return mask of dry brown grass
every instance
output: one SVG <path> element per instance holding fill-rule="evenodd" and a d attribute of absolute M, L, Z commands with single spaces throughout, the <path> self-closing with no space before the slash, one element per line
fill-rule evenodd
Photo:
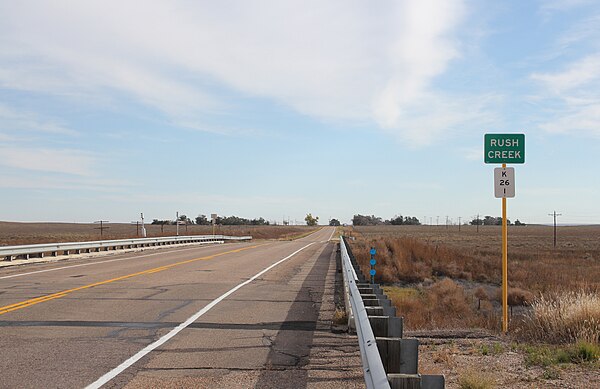
<path fill-rule="evenodd" d="M 368 250 L 372 244 L 377 248 L 377 281 L 385 283 L 404 282 L 419 282 L 429 278 L 444 276 L 500 285 L 501 281 L 501 246 L 500 229 L 495 226 L 482 226 L 478 234 L 474 226 L 463 226 L 460 233 L 455 225 L 449 229 L 426 226 L 376 226 L 372 227 L 355 227 L 353 234 L 356 238 L 352 243 L 353 252 L 361 265 L 368 269 Z M 509 227 L 509 283 L 511 287 L 536 293 L 586 289 L 600 291 L 600 226 L 582 227 L 559 227 L 559 246 L 555 249 L 552 245 L 552 228 L 543 226 L 526 226 L 522 227 Z"/>
<path fill-rule="evenodd" d="M 517 325 L 517 335 L 527 340 L 541 341 L 555 343 L 574 343 L 580 341 L 592 343 L 600 343 L 600 297 L 597 293 L 586 291 L 566 292 L 536 298 L 531 304 L 531 309 Z"/>
<path fill-rule="evenodd" d="M 96 224 L 70 223 L 32 223 L 0 222 L 0 246 L 12 245 L 46 243 L 92 241 L 101 239 L 100 232 L 96 228 L 100 226 Z M 217 226 L 214 233 L 223 235 L 240 236 L 250 235 L 255 239 L 287 239 L 305 234 L 317 228 L 305 226 Z M 102 240 L 136 238 L 136 225 L 113 223 L 105 224 L 110 228 L 104 231 Z M 164 226 L 163 232 L 160 225 L 146 225 L 148 237 L 171 236 L 176 235 L 176 226 L 171 225 Z M 180 235 L 212 235 L 212 226 L 189 225 L 191 226 L 180 226 L 179 231 Z"/>
<path fill-rule="evenodd" d="M 491 375 L 478 371 L 470 370 L 460 375 L 459 380 L 459 389 L 491 389 L 495 387 L 493 378 Z"/>
<path fill-rule="evenodd" d="M 407 293 L 397 296 L 392 293 L 388 295 L 396 306 L 398 315 L 404 317 L 405 327 L 412 329 L 464 328 L 469 327 L 490 327 L 490 320 L 495 323 L 495 317 L 490 318 L 490 312 L 486 311 L 486 315 L 477 311 L 477 305 L 473 303 L 473 297 L 460 285 L 447 277 L 436 282 L 429 287 L 421 289 L 419 293 Z"/>
<path fill-rule="evenodd" d="M 465 327 L 482 327 L 498 330 L 500 319 L 501 251 L 500 228 L 483 226 L 477 234 L 475 227 L 446 229 L 427 226 L 376 226 L 355 228 L 350 234 L 356 238 L 350 241 L 353 251 L 364 273 L 368 271 L 371 245 L 377 248 L 376 282 L 418 290 L 416 294 L 392 298 L 400 314 L 404 316 L 408 328 L 419 329 Z M 600 290 L 600 227 L 559 227 L 559 246 L 555 249 L 552 245 L 552 229 L 545 226 L 509 227 L 509 305 L 527 307 L 516 309 L 515 319 L 530 310 L 535 312 L 545 306 L 547 318 L 564 319 L 566 313 L 561 312 L 563 305 L 550 304 L 538 296 L 564 295 L 565 291 L 580 296 L 583 289 L 596 296 Z M 564 332 L 557 337 L 565 341 L 581 339 L 598 342 L 598 327 L 600 320 L 588 304 L 570 317 L 578 317 L 571 322 L 554 323 Z M 530 325 L 541 333 L 549 331 L 549 325 L 531 321 Z M 534 308 L 527 308 L 533 301 L 539 301 Z M 546 339 L 541 336 L 528 335 L 532 339 Z"/>

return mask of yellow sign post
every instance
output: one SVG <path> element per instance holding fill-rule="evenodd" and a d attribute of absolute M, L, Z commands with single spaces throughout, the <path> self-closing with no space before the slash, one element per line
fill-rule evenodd
<path fill-rule="evenodd" d="M 507 253 L 508 249 L 507 222 L 507 201 L 506 197 L 502 197 L 502 299 L 503 313 L 502 330 L 505 334 L 508 330 L 508 262 L 508 257 Z M 506 169 L 506 164 L 503 164 L 502 167 Z"/>
<path fill-rule="evenodd" d="M 508 223 L 507 216 L 507 197 L 514 197 L 514 169 L 506 167 L 506 163 L 512 163 L 521 164 L 525 162 L 525 134 L 485 134 L 484 139 L 484 159 L 485 163 L 502 163 L 502 169 L 495 169 L 495 195 L 502 198 L 502 329 L 503 333 L 508 332 L 508 234 L 507 227 Z"/>

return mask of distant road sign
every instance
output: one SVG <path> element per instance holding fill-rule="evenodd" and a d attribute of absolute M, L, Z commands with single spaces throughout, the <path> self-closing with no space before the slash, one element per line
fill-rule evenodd
<path fill-rule="evenodd" d="M 525 161 L 525 134 L 485 134 L 484 139 L 484 162 L 491 164 L 523 164 Z"/>
<path fill-rule="evenodd" d="M 494 168 L 494 176 L 495 198 L 511 198 L 515 197 L 515 173 L 514 168 L 510 167 L 505 168 Z"/>

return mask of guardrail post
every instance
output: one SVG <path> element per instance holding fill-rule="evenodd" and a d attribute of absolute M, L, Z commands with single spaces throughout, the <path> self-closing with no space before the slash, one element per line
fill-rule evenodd
<path fill-rule="evenodd" d="M 386 373 L 391 374 L 395 373 L 408 374 L 417 374 L 418 370 L 418 348 L 419 344 L 418 339 L 406 339 L 386 337 L 377 337 L 376 339 L 378 348 Z"/>
<path fill-rule="evenodd" d="M 444 375 L 421 375 L 421 389 L 444 389 L 445 387 L 445 379 Z"/>
<path fill-rule="evenodd" d="M 402 318 L 386 316 L 369 316 L 369 321 L 376 337 L 396 337 L 401 338 L 403 335 L 403 322 Z"/>
<path fill-rule="evenodd" d="M 391 389 L 421 389 L 421 377 L 417 374 L 388 374 L 387 376 Z"/>

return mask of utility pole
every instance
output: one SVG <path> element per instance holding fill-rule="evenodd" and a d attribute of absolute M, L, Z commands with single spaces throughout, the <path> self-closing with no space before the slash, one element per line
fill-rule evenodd
<path fill-rule="evenodd" d="M 139 221 L 132 221 L 131 224 L 135 224 L 136 226 L 136 236 L 139 237 Z"/>
<path fill-rule="evenodd" d="M 458 229 L 460 233 L 461 227 L 461 221 L 462 217 L 458 217 Z"/>
<path fill-rule="evenodd" d="M 450 217 L 446 216 L 446 229 L 448 229 L 449 218 Z"/>
<path fill-rule="evenodd" d="M 557 214 L 555 210 L 552 214 L 548 214 L 549 216 L 553 216 L 553 218 L 554 224 L 553 222 L 554 230 L 554 237 L 553 244 L 554 242 L 554 247 L 556 247 L 557 241 L 557 226 L 556 219 L 557 221 L 557 216 L 562 216 L 562 214 Z"/>
<path fill-rule="evenodd" d="M 176 215 L 176 236 L 179 236 L 179 213 L 177 210 Z"/>
<path fill-rule="evenodd" d="M 96 227 L 95 229 L 99 229 L 101 234 L 101 238 L 102 238 L 104 230 L 109 228 L 111 227 L 106 227 L 102 224 L 104 223 L 108 223 L 109 222 L 104 220 L 100 220 L 98 221 L 93 222 L 95 223 L 99 223 L 100 225 L 100 227 Z"/>
<path fill-rule="evenodd" d="M 436 226 L 439 226 L 439 216 L 437 216 L 436 219 Z"/>
<path fill-rule="evenodd" d="M 480 216 L 481 215 L 477 214 L 476 224 L 477 228 L 477 234 L 479 231 L 479 226 L 480 222 L 479 218 Z"/>

